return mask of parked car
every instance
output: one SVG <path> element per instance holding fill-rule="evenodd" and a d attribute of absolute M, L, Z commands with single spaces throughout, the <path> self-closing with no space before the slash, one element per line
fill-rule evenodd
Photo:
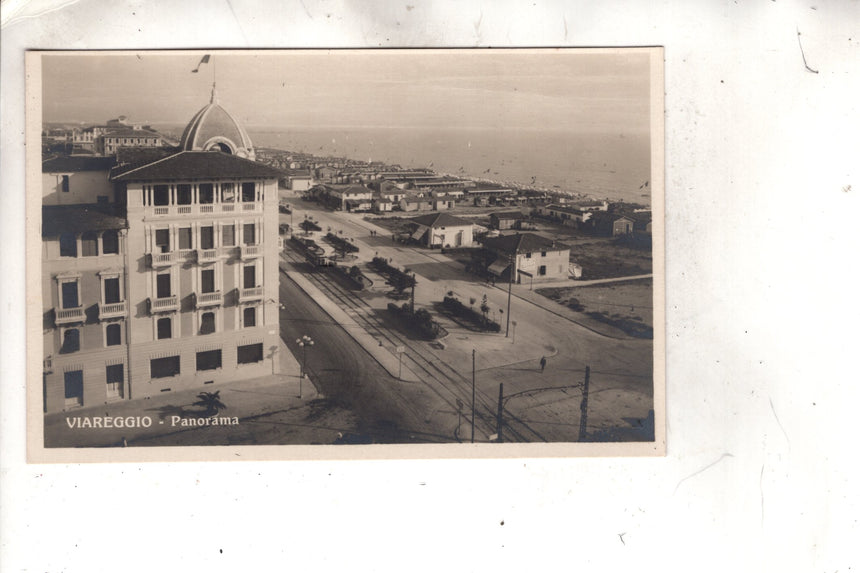
<path fill-rule="evenodd" d="M 279 207 L 279 212 L 282 213 L 287 214 L 291 214 L 291 210 L 288 204 L 280 204 Z"/>

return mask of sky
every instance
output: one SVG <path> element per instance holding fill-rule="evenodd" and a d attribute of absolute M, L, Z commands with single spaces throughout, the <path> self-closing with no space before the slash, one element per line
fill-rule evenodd
<path fill-rule="evenodd" d="M 547 50 L 537 51 L 466 50 L 457 51 L 415 50 L 410 51 L 380 50 L 363 52 L 341 51 L 250 52 L 239 54 L 211 53 L 210 61 L 192 74 L 205 52 L 142 52 L 111 55 L 86 53 L 44 55 L 42 59 L 43 122 L 100 123 L 123 114 L 131 121 L 156 124 L 185 123 L 208 102 L 214 76 L 220 104 L 247 127 L 390 127 L 486 129 L 557 130 L 585 133 L 647 133 L 649 126 L 649 63 L 647 54 Z"/>

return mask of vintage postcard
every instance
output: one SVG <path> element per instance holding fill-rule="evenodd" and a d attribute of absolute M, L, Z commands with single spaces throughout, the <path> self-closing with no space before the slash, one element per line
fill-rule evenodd
<path fill-rule="evenodd" d="M 184 460 L 659 455 L 665 454 L 663 154 L 663 51 L 659 48 L 535 49 L 33 52 L 27 53 L 28 451 L 33 462 Z"/>

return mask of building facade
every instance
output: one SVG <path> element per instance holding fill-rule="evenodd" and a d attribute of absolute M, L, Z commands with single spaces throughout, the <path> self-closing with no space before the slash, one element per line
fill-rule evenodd
<path fill-rule="evenodd" d="M 238 124 L 221 109 L 213 111 L 214 100 L 194 117 L 182 141 L 189 147 L 156 160 L 132 161 L 132 152 L 110 170 L 89 171 L 80 181 L 99 181 L 98 190 L 76 194 L 79 203 L 56 201 L 63 196 L 62 170 L 43 164 L 43 234 L 44 374 L 44 410 L 49 413 L 113 401 L 144 398 L 162 393 L 269 375 L 278 372 L 279 324 L 278 277 L 278 181 L 283 172 L 253 161 L 249 138 L 236 140 Z M 194 134 L 205 136 L 209 150 L 195 149 Z M 104 202 L 101 189 L 110 189 Z M 206 117 L 218 120 L 207 124 Z M 74 194 L 74 178 L 69 193 Z"/>
<path fill-rule="evenodd" d="M 532 233 L 515 233 L 517 234 L 485 239 L 484 246 L 495 254 L 496 258 L 488 267 L 488 272 L 505 280 L 511 280 L 511 274 L 515 283 L 529 283 L 550 281 L 568 278 L 570 271 L 570 250 L 568 246 Z"/>

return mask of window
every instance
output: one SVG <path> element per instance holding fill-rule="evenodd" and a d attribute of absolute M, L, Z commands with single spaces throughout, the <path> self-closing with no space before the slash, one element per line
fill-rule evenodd
<path fill-rule="evenodd" d="M 121 325 L 117 323 L 113 323 L 106 326 L 106 346 L 121 345 Z"/>
<path fill-rule="evenodd" d="M 221 183 L 221 201 L 231 203 L 235 201 L 235 191 L 233 183 Z"/>
<path fill-rule="evenodd" d="M 525 254 L 526 259 L 527 258 L 531 258 L 532 254 L 533 253 L 529 252 Z"/>
<path fill-rule="evenodd" d="M 155 240 L 156 252 L 165 253 L 170 252 L 170 234 L 169 229 L 157 229 L 155 232 Z"/>
<path fill-rule="evenodd" d="M 207 269 L 201 271 L 201 293 L 210 293 L 215 292 L 215 273 L 214 269 Z"/>
<path fill-rule="evenodd" d="M 103 254 L 118 254 L 119 250 L 118 239 L 118 235 L 117 231 L 110 230 L 104 232 L 102 235 L 102 248 Z"/>
<path fill-rule="evenodd" d="M 211 225 L 206 227 L 201 227 L 200 232 L 200 249 L 214 249 L 214 229 Z"/>
<path fill-rule="evenodd" d="M 154 185 L 153 190 L 153 205 L 158 206 L 164 206 L 169 205 L 169 189 L 168 185 Z"/>
<path fill-rule="evenodd" d="M 162 378 L 175 376 L 180 374 L 180 356 L 171 356 L 166 358 L 151 359 L 150 366 L 151 378 Z"/>
<path fill-rule="evenodd" d="M 237 347 L 237 362 L 240 364 L 246 364 L 260 362 L 263 360 L 263 344 L 261 343 L 241 346 Z"/>
<path fill-rule="evenodd" d="M 254 224 L 243 224 L 243 243 L 246 245 L 256 245 L 256 239 L 255 228 Z"/>
<path fill-rule="evenodd" d="M 69 175 L 62 175 L 61 190 L 63 192 L 69 193 L 70 189 L 70 179 Z"/>
<path fill-rule="evenodd" d="M 78 284 L 76 280 L 72 280 L 61 283 L 61 308 L 66 309 L 76 308 L 80 306 L 78 292 Z"/>
<path fill-rule="evenodd" d="M 106 394 L 108 398 L 123 398 L 124 369 L 123 364 L 118 364 L 116 365 L 110 365 L 106 366 Z"/>
<path fill-rule="evenodd" d="M 94 232 L 87 232 L 82 235 L 81 242 L 81 252 L 82 256 L 98 256 L 98 234 Z"/>
<path fill-rule="evenodd" d="M 256 281 L 256 265 L 245 265 L 243 269 L 243 288 L 252 288 L 257 286 Z"/>
<path fill-rule="evenodd" d="M 541 276 L 545 276 L 547 268 L 546 265 L 541 265 L 538 270 L 538 275 Z"/>
<path fill-rule="evenodd" d="M 246 307 L 243 311 L 243 324 L 245 328 L 248 328 L 256 326 L 256 307 Z"/>
<path fill-rule="evenodd" d="M 542 251 L 541 253 L 541 257 L 545 257 L 547 256 L 547 252 L 546 251 Z"/>
<path fill-rule="evenodd" d="M 214 187 L 212 183 L 203 183 L 199 185 L 198 190 L 199 204 L 210 204 L 214 202 Z"/>
<path fill-rule="evenodd" d="M 185 228 L 181 228 L 178 230 L 179 234 L 179 250 L 187 250 L 192 248 L 192 229 L 189 227 Z"/>
<path fill-rule="evenodd" d="M 70 328 L 63 331 L 62 340 L 62 345 L 60 351 L 61 354 L 65 354 L 80 351 L 80 331 L 76 328 Z"/>
<path fill-rule="evenodd" d="M 216 329 L 215 328 L 215 314 L 212 312 L 204 312 L 201 316 L 200 334 L 204 335 L 214 333 Z"/>
<path fill-rule="evenodd" d="M 157 298 L 166 298 L 171 296 L 171 277 L 169 272 L 165 273 L 157 274 L 156 281 L 156 294 Z"/>
<path fill-rule="evenodd" d="M 104 300 L 105 304 L 121 303 L 119 278 L 104 278 Z"/>
<path fill-rule="evenodd" d="M 255 202 L 255 182 L 245 182 L 241 184 L 241 194 L 242 192 L 241 201 L 244 202 Z"/>
<path fill-rule="evenodd" d="M 77 257 L 77 239 L 75 235 L 70 233 L 64 233 L 59 236 L 60 250 L 60 256 L 71 257 Z"/>
<path fill-rule="evenodd" d="M 83 374 L 82 370 L 64 372 L 65 406 L 79 406 L 83 404 Z"/>
<path fill-rule="evenodd" d="M 179 205 L 190 205 L 192 201 L 192 188 L 190 184 L 180 184 L 176 186 L 176 203 Z"/>
<path fill-rule="evenodd" d="M 222 353 L 220 349 L 201 352 L 197 352 L 196 357 L 196 367 L 197 371 L 201 371 L 218 369 L 222 367 Z"/>
<path fill-rule="evenodd" d="M 234 225 L 224 225 L 222 228 L 222 246 L 235 246 L 235 229 Z"/>
<path fill-rule="evenodd" d="M 167 317 L 163 318 L 159 318 L 157 321 L 157 339 L 168 339 L 172 338 L 172 325 L 171 318 Z"/>

